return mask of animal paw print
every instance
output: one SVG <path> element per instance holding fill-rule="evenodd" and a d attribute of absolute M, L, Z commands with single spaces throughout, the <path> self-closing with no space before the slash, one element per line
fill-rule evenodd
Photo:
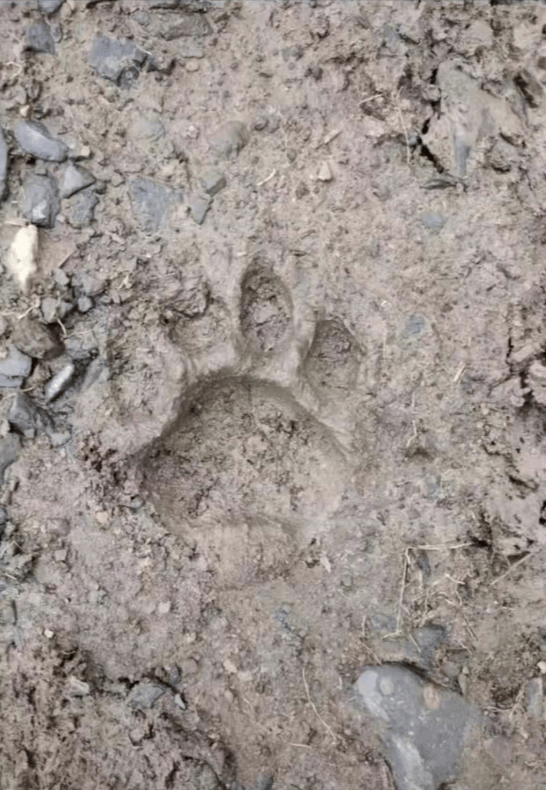
<path fill-rule="evenodd" d="M 143 453 L 140 462 L 143 484 L 167 529 L 179 534 L 206 534 L 219 558 L 228 533 L 260 535 L 256 549 L 263 561 L 265 534 L 276 536 L 273 544 L 283 545 L 327 529 L 329 519 L 337 509 L 351 473 L 351 459 L 334 431 L 322 418 L 329 408 L 339 409 L 343 394 L 356 384 L 362 353 L 355 339 L 337 317 L 315 323 L 307 313 L 307 307 L 296 299 L 280 277 L 263 263 L 253 263 L 242 277 L 239 291 L 232 300 L 231 314 L 235 316 L 229 364 L 219 361 L 211 348 L 193 384 L 182 395 L 178 417 Z"/>

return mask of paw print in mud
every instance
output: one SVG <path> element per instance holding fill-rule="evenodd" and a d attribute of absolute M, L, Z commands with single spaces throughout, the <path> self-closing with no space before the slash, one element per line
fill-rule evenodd
<path fill-rule="evenodd" d="M 328 521 L 337 509 L 351 474 L 351 455 L 327 420 L 329 414 L 335 414 L 349 389 L 355 386 L 363 355 L 356 340 L 338 318 L 317 322 L 275 273 L 262 264 L 252 264 L 242 278 L 240 288 L 231 305 L 233 324 L 229 365 L 221 367 L 218 362 L 203 365 L 203 373 L 182 395 L 178 417 L 143 453 L 140 462 L 143 485 L 166 528 L 181 535 L 198 526 L 200 532 L 256 531 L 303 537 L 328 528 Z M 214 348 L 209 357 L 214 360 Z"/>

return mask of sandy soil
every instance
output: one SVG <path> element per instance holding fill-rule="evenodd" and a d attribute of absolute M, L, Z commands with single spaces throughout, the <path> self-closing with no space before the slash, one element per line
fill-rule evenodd
<path fill-rule="evenodd" d="M 349 694 L 364 666 L 398 661 L 469 700 L 481 713 L 482 728 L 465 750 L 452 789 L 546 788 L 542 673 L 546 671 L 545 561 L 546 517 L 546 32 L 546 8 L 537 3 L 451 0 L 192 0 L 67 0 L 48 17 L 50 2 L 2 2 L 0 6 L 0 121 L 9 150 L 9 173 L 1 213 L 0 343 L 5 357 L 13 345 L 33 360 L 21 386 L 28 425 L 14 416 L 15 387 L 1 388 L 1 466 L 6 468 L 0 496 L 0 787 L 4 790 L 177 790 L 339 790 L 395 788 L 390 763 L 371 721 L 354 715 Z M 40 227 L 37 268 L 25 293 L 8 273 L 8 250 L 28 211 L 29 175 L 63 186 L 68 160 L 93 175 L 95 182 L 60 202 L 52 227 Z M 45 161 L 24 150 L 18 130 L 22 120 L 40 121 L 68 147 L 64 162 Z M 90 56 L 98 34 L 128 44 L 122 65 Z M 71 362 L 74 370 L 64 391 L 48 400 L 47 382 Z M 25 32 L 42 19 L 51 27 L 37 29 L 51 51 L 36 52 L 36 33 Z"/>

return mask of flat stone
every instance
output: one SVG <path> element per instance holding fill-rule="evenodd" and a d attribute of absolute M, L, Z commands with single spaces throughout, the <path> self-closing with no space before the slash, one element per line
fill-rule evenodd
<path fill-rule="evenodd" d="M 19 437 L 13 434 L 10 434 L 0 442 L 0 483 L 4 483 L 6 469 L 17 460 L 20 452 L 21 444 Z"/>
<path fill-rule="evenodd" d="M 210 201 L 198 195 L 195 195 L 190 200 L 190 213 L 194 221 L 199 225 L 203 224 L 210 207 Z"/>
<path fill-rule="evenodd" d="M 21 386 L 24 380 L 30 373 L 32 365 L 31 358 L 19 351 L 14 345 L 10 345 L 8 358 L 0 360 L 0 387 L 6 387 L 13 388 Z"/>
<path fill-rule="evenodd" d="M 157 701 L 166 693 L 166 688 L 158 684 L 142 682 L 137 685 L 132 691 L 130 697 L 130 703 L 132 707 L 139 709 L 149 709 L 153 708 Z"/>
<path fill-rule="evenodd" d="M 25 200 L 24 205 L 24 213 L 27 220 L 32 224 L 40 227 L 49 228 L 53 227 L 60 208 L 60 203 L 58 185 L 56 178 L 50 175 L 38 175 L 34 173 L 30 173 L 25 180 L 24 185 Z"/>
<path fill-rule="evenodd" d="M 95 181 L 94 177 L 89 171 L 70 163 L 64 172 L 61 183 L 61 198 L 67 198 L 87 187 L 92 185 Z"/>
<path fill-rule="evenodd" d="M 226 187 L 226 178 L 222 172 L 213 169 L 205 172 L 201 179 L 201 185 L 203 189 L 208 195 L 213 196 Z"/>
<path fill-rule="evenodd" d="M 385 756 L 392 768 L 398 790 L 436 790 L 455 777 L 459 761 L 464 748 L 469 742 L 473 728 L 479 724 L 479 717 L 475 708 L 457 694 L 428 682 L 424 678 L 403 666 L 393 665 L 366 667 L 358 680 L 354 701 L 357 707 L 366 711 L 371 717 L 384 748 Z"/>
<path fill-rule="evenodd" d="M 18 123 L 15 132 L 15 136 L 18 143 L 24 152 L 36 158 L 48 161 L 61 162 L 67 158 L 68 154 L 68 147 L 62 142 L 53 138 L 48 129 L 42 122 L 36 121 L 29 121 L 23 120 Z"/>
<path fill-rule="evenodd" d="M 112 81 L 123 88 L 129 88 L 139 76 L 140 70 L 147 58 L 147 53 L 130 41 L 121 42 L 115 39 L 111 39 L 99 33 L 94 40 L 88 58 L 89 65 L 97 71 L 99 75 Z"/>
<path fill-rule="evenodd" d="M 44 21 L 40 21 L 28 26 L 25 32 L 26 42 L 26 49 L 38 53 L 55 54 L 56 50 L 55 43 L 50 26 Z"/>
<path fill-rule="evenodd" d="M 445 217 L 439 213 L 430 211 L 432 212 L 425 212 L 421 217 L 421 222 L 424 227 L 435 232 L 440 232 L 444 226 L 446 221 Z"/>
<path fill-rule="evenodd" d="M 90 187 L 79 192 L 67 201 L 66 215 L 69 223 L 72 227 L 80 229 L 88 226 L 93 222 L 95 209 L 99 202 L 99 197 L 93 189 Z"/>
<path fill-rule="evenodd" d="M 86 296 L 93 297 L 100 295 L 105 290 L 106 284 L 106 280 L 98 275 L 91 274 L 86 272 L 78 273 L 73 277 L 73 284 L 78 289 Z"/>
<path fill-rule="evenodd" d="M 139 177 L 132 180 L 129 185 L 129 193 L 135 218 L 141 230 L 147 235 L 153 235 L 168 223 L 171 206 L 181 202 L 184 194 L 179 190 L 173 191 L 151 180 Z"/>
<path fill-rule="evenodd" d="M 47 15 L 51 15 L 57 11 L 63 4 L 66 0 L 39 0 L 39 7 L 41 12 Z"/>
<path fill-rule="evenodd" d="M 225 123 L 216 131 L 211 139 L 211 144 L 213 148 L 220 157 L 226 159 L 234 159 L 249 142 L 250 136 L 246 125 L 240 121 L 233 120 Z"/>
<path fill-rule="evenodd" d="M 0 203 L 7 196 L 8 178 L 9 156 L 9 152 L 2 127 L 0 125 Z"/>

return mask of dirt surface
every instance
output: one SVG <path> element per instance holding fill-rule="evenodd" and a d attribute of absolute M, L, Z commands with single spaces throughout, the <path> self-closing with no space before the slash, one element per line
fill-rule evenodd
<path fill-rule="evenodd" d="M 0 2 L 0 121 L 10 160 L 0 215 L 1 396 L 0 489 L 0 787 L 4 790 L 194 790 L 393 790 L 392 766 L 370 718 L 355 713 L 351 692 L 364 667 L 394 662 L 467 699 L 481 721 L 445 789 L 546 788 L 542 673 L 546 672 L 545 562 L 546 522 L 546 7 L 505 1 L 157 0 Z M 19 275 L 8 249 L 26 219 L 39 226 L 35 270 Z"/>

